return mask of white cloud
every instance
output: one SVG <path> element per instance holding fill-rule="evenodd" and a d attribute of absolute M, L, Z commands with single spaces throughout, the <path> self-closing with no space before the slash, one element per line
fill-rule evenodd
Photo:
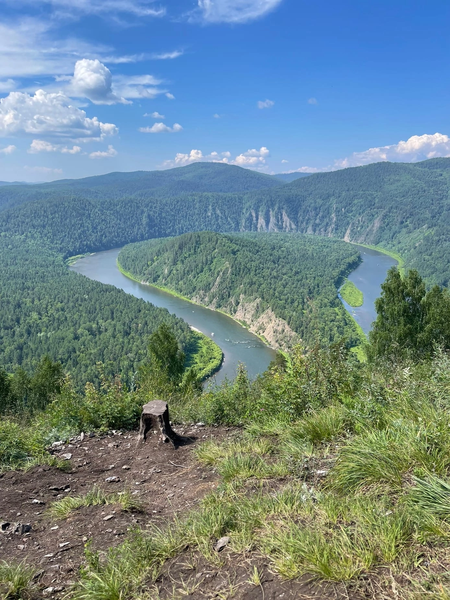
<path fill-rule="evenodd" d="M 263 17 L 281 4 L 282 0 L 198 0 L 198 11 L 192 15 L 191 19 L 195 20 L 199 18 L 206 23 L 243 23 Z"/>
<path fill-rule="evenodd" d="M 155 53 L 151 54 L 149 58 L 153 60 L 170 60 L 175 59 L 183 55 L 185 53 L 184 52 L 180 50 L 175 50 L 177 51 L 167 52 Z"/>
<path fill-rule="evenodd" d="M 220 115 L 216 113 L 216 114 L 213 115 L 213 118 L 218 119 L 222 118 L 221 117 Z"/>
<path fill-rule="evenodd" d="M 283 164 L 290 162 L 289 161 L 285 159 L 284 159 L 280 162 Z"/>
<path fill-rule="evenodd" d="M 165 161 L 162 166 L 165 168 L 190 165 L 195 162 L 218 162 L 233 165 L 256 168 L 262 170 L 266 169 L 266 158 L 270 155 L 269 150 L 265 147 L 261 147 L 260 150 L 252 149 L 239 155 L 234 159 L 231 158 L 231 153 L 227 151 L 219 153 L 214 151 L 209 154 L 204 155 L 202 151 L 197 149 L 193 149 L 188 153 L 177 153 L 174 160 Z"/>
<path fill-rule="evenodd" d="M 450 139 L 447 135 L 436 133 L 435 134 L 415 135 L 405 141 L 401 141 L 396 144 L 380 147 L 374 147 L 362 152 L 356 152 L 345 158 L 334 161 L 333 169 L 356 166 L 360 166 L 371 163 L 384 161 L 403 162 L 414 162 L 436 157 L 445 157 L 450 156 Z"/>
<path fill-rule="evenodd" d="M 235 158 L 234 163 L 240 166 L 250 166 L 265 165 L 266 159 L 269 155 L 269 150 L 265 147 L 261 147 L 260 150 L 252 149 L 246 152 L 241 154 Z"/>
<path fill-rule="evenodd" d="M 165 116 L 156 111 L 152 113 L 146 113 L 145 112 L 144 117 L 150 117 L 154 119 L 161 119 L 161 120 L 165 119 Z"/>
<path fill-rule="evenodd" d="M 162 94 L 166 93 L 168 90 L 158 87 L 163 81 L 151 75 L 147 75 L 125 76 L 119 75 L 114 78 L 113 89 L 117 96 L 129 99 L 153 99 Z"/>
<path fill-rule="evenodd" d="M 9 79 L 1 81 L 0 82 L 0 93 L 6 93 L 14 90 L 17 86 L 16 82 L 13 79 L 9 78 Z"/>
<path fill-rule="evenodd" d="M 102 15 L 110 17 L 114 14 L 128 14 L 140 17 L 163 17 L 166 13 L 165 8 L 156 5 L 153 0 L 148 1 L 144 0 L 2 0 L 13 5 L 31 6 L 46 5 L 50 7 L 54 10 L 55 16 L 62 17 L 74 17 L 88 14 L 95 15 Z"/>
<path fill-rule="evenodd" d="M 74 74 L 70 84 L 71 90 L 71 95 L 87 98 L 96 104 L 106 104 L 127 103 L 125 99 L 116 95 L 112 90 L 112 75 L 109 69 L 97 59 L 93 60 L 87 59 L 83 59 L 76 62 L 74 70 Z"/>
<path fill-rule="evenodd" d="M 58 175 L 63 173 L 63 169 L 45 167 L 41 166 L 33 166 L 35 167 L 24 166 L 24 169 L 30 172 L 46 175 L 54 174 L 58 174 Z"/>
<path fill-rule="evenodd" d="M 307 104 L 313 105 L 317 105 L 318 103 L 317 99 L 313 97 L 309 98 L 307 102 L 309 103 Z"/>
<path fill-rule="evenodd" d="M 16 146 L 12 145 L 9 145 L 4 148 L 0 149 L 0 153 L 3 154 L 7 155 L 11 154 L 17 149 Z"/>
<path fill-rule="evenodd" d="M 157 122 L 151 127 L 145 127 L 139 128 L 139 131 L 143 133 L 150 133 L 154 134 L 161 133 L 170 133 L 179 132 L 183 129 L 181 125 L 177 123 L 174 124 L 173 127 L 170 127 L 161 122 Z"/>
<path fill-rule="evenodd" d="M 333 171 L 351 167 L 363 166 L 372 163 L 389 161 L 392 162 L 416 162 L 437 157 L 450 157 L 450 137 L 444 134 L 438 133 L 433 134 L 415 135 L 405 141 L 401 141 L 395 144 L 379 147 L 374 147 L 362 152 L 355 152 L 349 156 L 344 158 L 335 160 L 333 164 L 322 168 L 310 167 L 304 166 L 292 172 L 305 172 L 312 173 Z"/>
<path fill-rule="evenodd" d="M 48 93 L 39 89 L 33 96 L 22 92 L 12 92 L 6 97 L 0 100 L 0 136 L 5 136 L 25 134 L 64 137 L 82 141 L 97 139 L 102 139 L 106 136 L 117 134 L 118 130 L 114 124 L 100 122 L 97 117 L 88 118 L 83 110 L 71 105 L 69 98 L 62 93 Z"/>
<path fill-rule="evenodd" d="M 167 93 L 165 94 L 168 99 L 170 100 L 174 100 L 175 98 L 175 96 L 174 95 L 170 93 Z"/>
<path fill-rule="evenodd" d="M 112 145 L 109 145 L 107 151 L 97 151 L 93 152 L 88 156 L 92 159 L 94 159 L 111 158 L 117 156 L 117 152 L 113 147 Z"/>
<path fill-rule="evenodd" d="M 53 144 L 44 140 L 34 139 L 31 144 L 28 153 L 33 154 L 44 152 L 59 152 L 65 154 L 77 154 L 81 152 L 81 147 L 75 145 L 71 148 L 57 144 Z"/>
<path fill-rule="evenodd" d="M 275 102 L 268 99 L 264 100 L 266 101 L 258 101 L 257 103 L 257 107 L 260 109 L 272 108 L 274 106 Z"/>

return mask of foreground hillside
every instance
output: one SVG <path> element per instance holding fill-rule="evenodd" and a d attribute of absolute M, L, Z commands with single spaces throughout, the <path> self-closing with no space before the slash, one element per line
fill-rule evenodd
<path fill-rule="evenodd" d="M 141 403 L 155 396 L 156 388 L 127 391 L 118 380 L 104 384 L 99 392 L 88 386 L 84 395 L 75 394 L 67 381 L 46 408 L 32 417 L 4 415 L 0 427 L 0 479 L 2 492 L 0 549 L 7 562 L 0 562 L 0 593 L 12 598 L 65 598 L 73 600 L 153 600 L 181 598 L 280 598 L 301 598 L 446 599 L 450 596 L 449 571 L 450 457 L 450 364 L 448 355 L 439 351 L 428 361 L 359 364 L 340 345 L 305 355 L 298 349 L 252 384 L 241 369 L 236 380 L 206 392 L 180 395 L 175 388 L 167 389 L 175 430 L 191 439 L 176 451 L 152 435 L 145 445 L 136 445 L 136 432 L 120 428 L 133 414 L 136 425 Z M 28 465 L 28 474 L 13 470 Z"/>
<path fill-rule="evenodd" d="M 174 238 L 149 241 L 127 246 L 120 253 L 118 261 L 123 272 L 140 281 L 163 287 L 208 307 L 224 311 L 245 324 L 253 332 L 263 336 L 274 348 L 289 349 L 301 341 L 308 346 L 318 343 L 330 344 L 346 337 L 350 345 L 357 345 L 361 341 L 359 332 L 338 298 L 337 291 L 346 275 L 356 268 L 361 259 L 358 250 L 351 245 L 335 240 L 289 234 L 250 234 L 228 235 L 206 232 L 187 234 Z"/>

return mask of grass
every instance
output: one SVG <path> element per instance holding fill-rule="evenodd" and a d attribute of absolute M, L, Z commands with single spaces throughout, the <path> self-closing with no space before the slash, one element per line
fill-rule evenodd
<path fill-rule="evenodd" d="M 123 511 L 138 511 L 142 510 L 142 505 L 134 495 L 128 490 L 123 492 L 115 493 L 108 493 L 96 486 L 83 496 L 68 496 L 56 501 L 49 507 L 48 512 L 49 516 L 60 519 L 67 519 L 74 511 L 84 507 L 106 505 L 119 505 Z"/>
<path fill-rule="evenodd" d="M 363 293 L 359 290 L 355 284 L 349 280 L 346 280 L 342 287 L 341 287 L 339 291 L 342 298 L 352 307 L 359 307 L 363 305 L 364 299 Z"/>
<path fill-rule="evenodd" d="M 0 561 L 0 597 L 4 600 L 19 600 L 31 598 L 36 586 L 34 580 L 37 572 L 35 568 L 23 562 L 17 563 L 8 563 L 5 561 Z"/>

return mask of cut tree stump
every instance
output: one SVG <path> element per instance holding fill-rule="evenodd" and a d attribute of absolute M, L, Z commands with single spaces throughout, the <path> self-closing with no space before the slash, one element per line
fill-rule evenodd
<path fill-rule="evenodd" d="M 161 441 L 166 442 L 170 441 L 175 448 L 179 445 L 179 442 L 183 439 L 174 432 L 170 424 L 169 415 L 168 403 L 161 400 L 156 400 L 143 405 L 140 424 L 139 439 L 141 442 L 145 442 L 147 437 L 148 432 L 152 430 L 156 432 L 160 430 L 160 437 Z"/>

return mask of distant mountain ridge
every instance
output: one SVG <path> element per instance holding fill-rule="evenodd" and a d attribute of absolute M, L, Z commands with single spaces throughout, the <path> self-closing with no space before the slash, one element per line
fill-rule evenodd
<path fill-rule="evenodd" d="M 0 232 L 41 237 L 66 256 L 82 252 L 106 249 L 145 239 L 178 235 L 183 233 L 206 230 L 222 232 L 245 231 L 290 231 L 339 238 L 346 241 L 380 246 L 401 253 L 407 266 L 416 268 L 429 282 L 448 286 L 450 279 L 450 158 L 440 158 L 417 163 L 379 163 L 331 172 L 312 174 L 289 183 L 284 183 L 269 176 L 237 167 L 218 163 L 200 163 L 167 171 L 127 173 L 117 173 L 79 180 L 0 188 Z"/>

